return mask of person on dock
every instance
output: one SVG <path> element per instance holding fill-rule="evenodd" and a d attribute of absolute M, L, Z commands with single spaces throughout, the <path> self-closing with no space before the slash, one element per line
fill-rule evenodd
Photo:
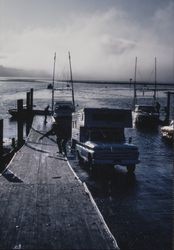
<path fill-rule="evenodd" d="M 49 105 L 47 105 L 47 106 L 44 110 L 44 115 L 45 117 L 44 122 L 46 125 L 47 121 L 47 117 L 49 114 Z"/>
<path fill-rule="evenodd" d="M 67 154 L 66 145 L 69 139 L 67 134 L 66 127 L 62 126 L 63 125 L 55 122 L 52 125 L 51 131 L 50 129 L 46 134 L 45 134 L 39 138 L 39 140 L 43 139 L 43 138 L 48 136 L 51 135 L 56 135 L 57 138 L 56 139 L 59 151 L 58 153 L 60 154 L 64 154 L 62 155 L 67 156 Z"/>

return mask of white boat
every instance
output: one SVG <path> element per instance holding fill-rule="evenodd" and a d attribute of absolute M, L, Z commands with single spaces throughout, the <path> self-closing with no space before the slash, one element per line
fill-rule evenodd
<path fill-rule="evenodd" d="M 168 141 L 173 143 L 174 141 L 174 120 L 172 120 L 170 124 L 167 126 L 165 126 L 161 127 L 161 131 L 162 137 Z"/>

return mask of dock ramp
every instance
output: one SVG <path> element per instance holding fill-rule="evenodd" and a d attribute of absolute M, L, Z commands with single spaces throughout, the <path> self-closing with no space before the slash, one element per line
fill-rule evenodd
<path fill-rule="evenodd" d="M 11 249 L 27 249 L 36 250 L 43 249 L 47 250 L 56 249 L 77 249 L 81 250 L 86 249 L 104 249 L 119 249 L 116 241 L 108 228 L 91 195 L 86 186 L 79 180 L 66 159 L 57 155 L 57 145 L 54 137 L 45 138 L 39 142 L 39 137 L 47 131 L 48 131 L 51 125 L 51 117 L 48 117 L 49 122 L 44 125 L 44 117 L 40 116 L 35 116 L 33 123 L 28 139 L 24 145 L 15 155 L 5 170 L 0 177 L 0 250 Z"/>

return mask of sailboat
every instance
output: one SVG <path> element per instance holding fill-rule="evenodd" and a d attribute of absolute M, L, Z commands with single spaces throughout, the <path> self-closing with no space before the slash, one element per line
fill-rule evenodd
<path fill-rule="evenodd" d="M 159 123 L 159 116 L 160 104 L 157 102 L 156 97 L 156 56 L 155 59 L 155 85 L 154 92 L 153 101 L 152 105 L 149 105 L 145 104 L 141 105 L 137 104 L 136 84 L 136 80 L 137 62 L 137 58 L 136 56 L 135 63 L 135 71 L 134 90 L 134 122 L 137 127 L 147 128 L 150 127 L 157 127 Z"/>
<path fill-rule="evenodd" d="M 55 120 L 56 121 L 59 117 L 63 117 L 70 116 L 75 110 L 74 92 L 73 81 L 72 72 L 71 59 L 70 52 L 68 52 L 69 57 L 70 75 L 70 80 L 71 88 L 69 88 L 67 89 L 71 90 L 71 96 L 72 100 L 71 101 L 63 100 L 57 100 L 55 103 L 55 96 L 54 98 L 55 91 L 56 91 L 54 82 L 55 74 L 55 66 L 56 56 L 55 54 L 54 61 L 53 78 L 53 84 L 52 82 L 53 87 L 52 92 L 52 106 L 53 116 Z M 68 86 L 70 86 L 69 84 Z"/>
<path fill-rule="evenodd" d="M 74 92 L 73 81 L 72 72 L 71 59 L 70 52 L 68 52 L 69 58 L 70 76 L 70 80 L 71 88 L 68 87 L 68 90 L 71 90 L 71 96 L 72 100 L 71 101 L 65 100 L 56 100 L 55 102 L 55 97 L 54 95 L 56 90 L 54 82 L 55 75 L 55 71 L 56 53 L 54 59 L 53 75 L 53 79 L 52 86 L 53 84 L 52 95 L 52 112 L 53 118 L 56 123 L 62 124 L 62 126 L 66 127 L 66 131 L 69 138 L 71 138 L 72 128 L 72 114 L 75 110 Z M 63 92 L 62 93 L 63 95 Z"/>

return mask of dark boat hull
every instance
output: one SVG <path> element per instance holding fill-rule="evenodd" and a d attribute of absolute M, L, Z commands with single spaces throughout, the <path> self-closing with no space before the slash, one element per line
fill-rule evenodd
<path fill-rule="evenodd" d="M 159 116 L 152 116 L 148 115 L 150 116 L 137 115 L 135 118 L 135 124 L 139 126 L 158 126 L 159 124 Z"/>

